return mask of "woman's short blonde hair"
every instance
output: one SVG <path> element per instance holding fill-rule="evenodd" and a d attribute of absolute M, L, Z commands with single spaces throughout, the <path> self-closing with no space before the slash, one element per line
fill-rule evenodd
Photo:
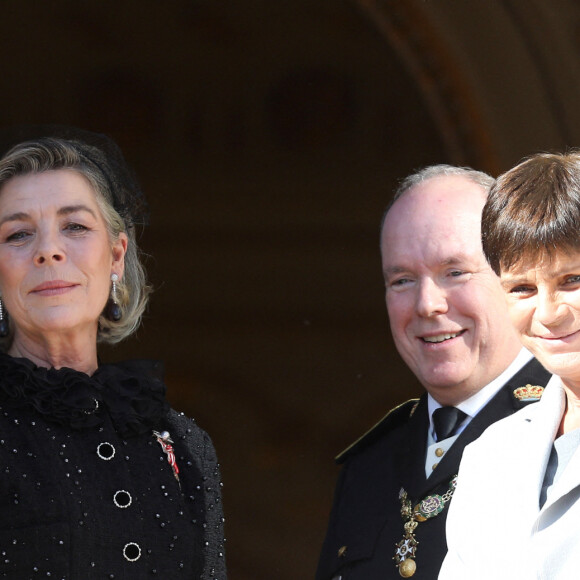
<path fill-rule="evenodd" d="M 86 178 L 94 190 L 97 203 L 106 224 L 111 242 L 117 241 L 120 233 L 126 233 L 128 240 L 123 278 L 117 283 L 117 299 L 122 312 L 121 319 L 117 322 L 110 320 L 102 314 L 99 319 L 98 341 L 113 344 L 129 336 L 139 326 L 151 289 L 146 280 L 146 276 L 136 241 L 135 226 L 144 222 L 145 201 L 118 148 L 111 140 L 107 139 L 108 151 L 79 140 L 46 137 L 20 143 L 11 148 L 0 160 L 0 191 L 4 184 L 14 177 L 56 170 L 66 170 L 75 171 Z M 11 343 L 11 336 L 4 340 L 4 349 Z"/>

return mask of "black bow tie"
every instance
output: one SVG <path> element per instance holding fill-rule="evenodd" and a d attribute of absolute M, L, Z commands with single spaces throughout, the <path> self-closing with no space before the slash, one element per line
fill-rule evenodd
<path fill-rule="evenodd" d="M 433 420 L 437 441 L 443 440 L 453 435 L 455 431 L 463 421 L 467 415 L 462 411 L 457 408 L 450 406 L 447 406 L 436 409 L 433 413 Z"/>

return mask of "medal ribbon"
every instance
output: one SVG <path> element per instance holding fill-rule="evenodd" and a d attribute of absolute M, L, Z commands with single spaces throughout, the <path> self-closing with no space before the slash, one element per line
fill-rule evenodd
<path fill-rule="evenodd" d="M 172 445 L 173 441 L 171 440 L 170 435 L 168 431 L 164 431 L 160 433 L 156 431 L 153 431 L 153 434 L 167 456 L 167 460 L 173 471 L 173 473 L 177 481 L 179 482 L 179 468 L 176 461 L 174 450 Z"/>

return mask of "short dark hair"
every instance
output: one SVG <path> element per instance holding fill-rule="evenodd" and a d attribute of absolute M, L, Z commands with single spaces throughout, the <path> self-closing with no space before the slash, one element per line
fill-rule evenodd
<path fill-rule="evenodd" d="M 531 156 L 500 176 L 491 190 L 482 215 L 482 241 L 484 253 L 493 270 L 498 274 L 525 260 L 539 260 L 545 256 L 552 257 L 556 252 L 580 249 L 580 152 L 574 151 L 564 154 L 554 154 L 542 153 Z"/>

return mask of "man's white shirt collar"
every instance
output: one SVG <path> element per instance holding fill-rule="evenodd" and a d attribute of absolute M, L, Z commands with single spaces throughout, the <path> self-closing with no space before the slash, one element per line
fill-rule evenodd
<path fill-rule="evenodd" d="M 522 348 L 512 363 L 497 377 L 473 395 L 456 406 L 459 409 L 464 412 L 467 416 L 456 432 L 456 435 L 460 434 L 481 409 L 488 403 L 509 379 L 523 368 L 534 356 L 524 348 Z M 434 411 L 442 406 L 428 393 L 428 408 L 430 424 L 428 445 L 432 444 L 435 440 L 433 420 L 432 417 Z"/>

